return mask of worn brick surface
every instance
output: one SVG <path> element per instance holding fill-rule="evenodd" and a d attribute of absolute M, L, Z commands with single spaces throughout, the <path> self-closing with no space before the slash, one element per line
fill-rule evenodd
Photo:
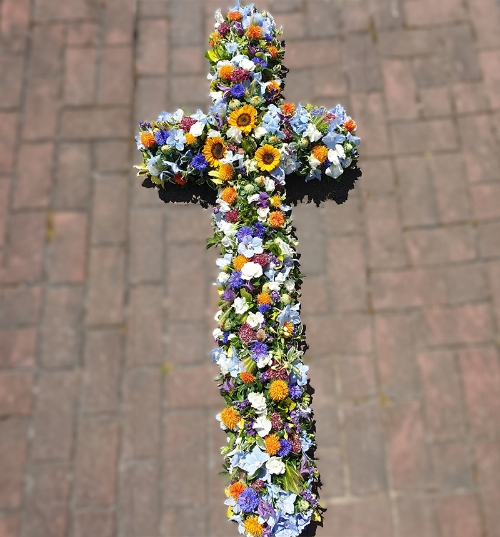
<path fill-rule="evenodd" d="M 225 521 L 224 479 L 217 475 L 224 436 L 214 418 L 223 403 L 212 380 L 217 372 L 209 357 L 217 296 L 213 286 L 215 251 L 204 251 L 204 238 L 211 233 L 209 213 L 195 206 L 164 207 L 153 192 L 141 188 L 132 166 L 140 161 L 133 137 L 137 121 L 154 119 L 162 109 L 208 107 L 207 63 L 203 55 L 218 0 L 70 0 L 3 0 L 0 4 L 0 410 L 0 537 L 227 537 L 237 530 Z M 497 0 L 261 0 L 256 6 L 272 11 L 287 40 L 287 99 L 331 106 L 341 101 L 359 124 L 363 176 L 346 204 L 294 208 L 304 280 L 302 313 L 308 338 L 324 504 L 329 508 L 318 535 L 333 537 L 500 537 L 499 355 L 500 303 L 500 155 L 500 6 Z"/>

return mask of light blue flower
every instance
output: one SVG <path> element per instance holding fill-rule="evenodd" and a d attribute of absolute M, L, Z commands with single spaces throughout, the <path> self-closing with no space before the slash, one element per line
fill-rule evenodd
<path fill-rule="evenodd" d="M 167 139 L 167 145 L 171 147 L 175 147 L 177 150 L 182 151 L 185 145 L 185 140 L 184 131 L 181 129 L 172 129 L 169 131 L 169 135 Z"/>
<path fill-rule="evenodd" d="M 299 163 L 297 159 L 297 152 L 294 146 L 288 145 L 281 152 L 280 166 L 284 169 L 285 174 L 290 174 L 296 171 L 299 167 Z"/>
<path fill-rule="evenodd" d="M 342 144 L 346 138 L 344 135 L 331 131 L 324 136 L 322 140 L 325 145 L 330 149 L 334 149 L 336 144 Z"/>
<path fill-rule="evenodd" d="M 293 117 L 290 123 L 294 132 L 298 134 L 302 134 L 306 130 L 308 125 L 310 122 L 310 116 L 306 109 L 300 104 L 297 107 Z"/>
<path fill-rule="evenodd" d="M 229 373 L 233 378 L 238 376 L 240 372 L 244 371 L 244 367 L 241 361 L 239 361 L 236 349 L 231 346 L 227 354 L 222 348 L 217 348 L 211 351 L 212 359 L 217 363 L 220 368 L 223 375 L 227 374 Z"/>
<path fill-rule="evenodd" d="M 263 125 L 269 133 L 279 133 L 283 134 L 280 129 L 281 125 L 279 114 L 279 109 L 273 104 L 268 106 L 268 110 L 262 118 Z"/>
<path fill-rule="evenodd" d="M 302 447 L 302 452 L 305 454 L 312 446 L 314 444 L 312 440 L 310 440 L 305 432 L 302 432 L 301 437 L 300 435 Z"/>
<path fill-rule="evenodd" d="M 242 456 L 235 466 L 239 467 L 245 471 L 250 475 L 254 474 L 255 472 L 269 460 L 270 456 L 264 452 L 256 445 L 252 451 Z"/>
<path fill-rule="evenodd" d="M 349 132 L 346 137 L 348 141 L 356 146 L 359 146 L 360 142 L 360 137 L 354 136 Z"/>
<path fill-rule="evenodd" d="M 259 254 L 263 252 L 262 239 L 248 235 L 244 237 L 238 246 L 238 253 L 243 255 L 248 258 L 252 258 L 255 254 Z"/>
<path fill-rule="evenodd" d="M 290 322 L 293 324 L 300 324 L 300 316 L 297 310 L 300 305 L 297 304 L 293 306 L 288 305 L 281 311 L 277 318 L 280 324 L 280 326 L 284 326 L 284 322 Z"/>
<path fill-rule="evenodd" d="M 306 175 L 305 181 L 307 182 L 314 179 L 321 180 L 321 176 L 322 174 L 320 169 L 318 168 L 314 169 L 311 169 L 307 176 Z"/>
<path fill-rule="evenodd" d="M 272 176 L 274 180 L 281 185 L 285 185 L 285 171 L 283 167 L 279 166 L 278 165 L 275 169 L 270 172 L 271 178 Z"/>
<path fill-rule="evenodd" d="M 149 173 L 153 176 L 159 176 L 160 172 L 160 170 L 156 164 L 157 164 L 160 158 L 161 157 L 157 156 L 151 158 L 146 161 L 146 166 L 147 168 Z"/>
<path fill-rule="evenodd" d="M 217 259 L 216 261 L 216 265 L 220 268 L 222 269 L 224 267 L 228 265 L 232 262 L 232 254 L 228 253 L 227 253 L 222 257 Z"/>
<path fill-rule="evenodd" d="M 308 379 L 307 373 L 309 369 L 309 366 L 304 364 L 299 360 L 295 360 L 292 364 L 292 371 L 290 375 L 290 380 L 291 384 L 296 384 L 300 386 L 306 386 Z"/>
<path fill-rule="evenodd" d="M 196 113 L 190 116 L 194 119 L 206 125 L 208 121 L 208 116 L 205 114 L 199 109 L 198 109 Z"/>
<path fill-rule="evenodd" d="M 238 44 L 234 42 L 227 42 L 225 45 L 226 50 L 229 54 L 233 54 L 238 51 Z"/>

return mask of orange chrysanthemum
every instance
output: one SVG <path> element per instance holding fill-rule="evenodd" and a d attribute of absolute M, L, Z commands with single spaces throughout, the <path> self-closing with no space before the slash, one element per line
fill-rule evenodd
<path fill-rule="evenodd" d="M 272 300 L 270 294 L 263 292 L 264 293 L 260 293 L 257 297 L 257 302 L 260 304 L 267 304 L 267 305 L 271 304 Z"/>
<path fill-rule="evenodd" d="M 291 115 L 295 112 L 296 108 L 294 104 L 292 103 L 284 103 L 281 107 L 282 110 L 285 115 Z"/>
<path fill-rule="evenodd" d="M 281 197 L 277 194 L 276 194 L 271 197 L 270 202 L 273 207 L 280 207 L 281 203 Z"/>
<path fill-rule="evenodd" d="M 328 155 L 328 151 L 327 147 L 322 145 L 317 145 L 319 146 L 315 146 L 312 150 L 312 154 L 318 161 L 322 163 L 326 161 Z"/>
<path fill-rule="evenodd" d="M 229 492 L 230 496 L 236 500 L 238 499 L 241 494 L 247 487 L 242 483 L 238 481 L 229 486 Z"/>
<path fill-rule="evenodd" d="M 228 16 L 229 20 L 234 21 L 238 21 L 242 18 L 242 14 L 240 12 L 236 11 L 230 11 L 229 13 L 228 11 Z"/>
<path fill-rule="evenodd" d="M 253 537 L 261 537 L 263 533 L 264 529 L 263 525 L 258 522 L 258 518 L 256 516 L 252 516 L 247 518 L 244 522 L 245 531 L 249 533 Z"/>
<path fill-rule="evenodd" d="M 350 132 L 354 131 L 355 130 L 357 126 L 355 122 L 351 119 L 349 119 L 344 125 L 345 128 Z"/>
<path fill-rule="evenodd" d="M 212 137 L 207 139 L 204 147 L 202 153 L 205 158 L 209 164 L 213 167 L 219 167 L 222 163 L 220 162 L 226 155 L 227 148 L 222 138 L 218 137 Z"/>
<path fill-rule="evenodd" d="M 257 111 L 253 106 L 245 104 L 244 106 L 233 111 L 230 115 L 228 120 L 228 124 L 232 127 L 236 127 L 244 133 L 249 134 L 256 125 Z"/>
<path fill-rule="evenodd" d="M 255 158 L 257 162 L 257 166 L 264 171 L 271 171 L 279 165 L 280 159 L 280 153 L 278 149 L 269 144 L 265 144 L 265 145 L 258 149 L 255 154 Z"/>
<path fill-rule="evenodd" d="M 246 384 L 251 383 L 255 381 L 255 376 L 252 374 L 248 372 L 241 372 L 239 375 L 242 381 Z"/>
<path fill-rule="evenodd" d="M 272 58 L 276 58 L 278 54 L 278 50 L 275 46 L 271 45 L 269 46 L 268 47 L 268 52 L 270 53 Z"/>
<path fill-rule="evenodd" d="M 189 133 L 185 133 L 185 140 L 187 145 L 191 145 L 195 143 L 196 141 L 196 137 Z"/>
<path fill-rule="evenodd" d="M 230 65 L 223 65 L 220 69 L 219 74 L 221 79 L 228 80 L 229 80 L 233 72 L 233 67 Z"/>
<path fill-rule="evenodd" d="M 239 414 L 233 407 L 227 407 L 220 413 L 221 421 L 228 429 L 233 429 L 237 427 L 241 419 Z"/>
<path fill-rule="evenodd" d="M 219 168 L 219 178 L 223 181 L 229 181 L 233 176 L 234 170 L 231 164 L 227 163 L 223 164 L 221 164 Z"/>
<path fill-rule="evenodd" d="M 227 187 L 222 191 L 221 198 L 222 200 L 229 204 L 230 204 L 234 203 L 237 198 L 237 191 L 232 187 Z"/>
<path fill-rule="evenodd" d="M 274 90 L 278 92 L 280 91 L 281 87 L 278 81 L 272 79 L 266 88 L 266 90 L 269 94 L 272 90 Z"/>
<path fill-rule="evenodd" d="M 289 391 L 288 385 L 286 381 L 282 380 L 276 380 L 271 383 L 269 389 L 269 393 L 271 398 L 275 401 L 281 401 L 288 397 Z"/>
<path fill-rule="evenodd" d="M 181 172 L 177 172 L 173 177 L 174 182 L 179 185 L 185 185 L 187 181 L 186 180 L 182 175 L 182 173 Z"/>
<path fill-rule="evenodd" d="M 262 35 L 262 28 L 256 25 L 250 25 L 247 31 L 247 34 L 250 39 L 260 39 Z"/>
<path fill-rule="evenodd" d="M 234 259 L 233 264 L 234 266 L 237 271 L 240 271 L 243 267 L 249 260 L 243 255 L 239 255 Z"/>
<path fill-rule="evenodd" d="M 275 434 L 273 434 L 266 436 L 264 440 L 266 447 L 267 454 L 274 455 L 279 451 L 280 447 L 280 441 L 279 437 Z"/>
<path fill-rule="evenodd" d="M 293 333 L 293 324 L 290 322 L 286 321 L 285 320 L 284 325 L 282 328 L 282 335 L 286 338 L 291 337 Z"/>
<path fill-rule="evenodd" d="M 209 44 L 213 47 L 221 38 L 220 34 L 219 34 L 215 32 L 210 34 Z"/>
<path fill-rule="evenodd" d="M 157 143 L 153 134 L 149 132 L 142 132 L 140 136 L 140 140 L 143 146 L 149 149 L 152 147 Z"/>
<path fill-rule="evenodd" d="M 274 211 L 269 214 L 269 223 L 271 227 L 276 228 L 283 227 L 285 220 L 284 214 L 280 211 Z"/>

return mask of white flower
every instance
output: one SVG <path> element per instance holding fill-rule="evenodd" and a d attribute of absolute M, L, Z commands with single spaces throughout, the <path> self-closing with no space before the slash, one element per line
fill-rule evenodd
<path fill-rule="evenodd" d="M 266 177 L 265 182 L 265 188 L 267 192 L 273 192 L 275 189 L 275 181 L 269 177 Z"/>
<path fill-rule="evenodd" d="M 256 363 L 257 363 L 257 367 L 260 369 L 262 369 L 271 363 L 272 359 L 272 355 L 270 353 L 265 356 L 266 357 L 260 358 L 258 359 Z"/>
<path fill-rule="evenodd" d="M 216 340 L 223 336 L 223 333 L 221 329 L 217 328 L 213 330 L 213 338 Z"/>
<path fill-rule="evenodd" d="M 285 287 L 289 292 L 293 291 L 295 287 L 295 283 L 294 281 L 289 279 L 285 281 Z"/>
<path fill-rule="evenodd" d="M 223 310 L 220 310 L 215 314 L 214 319 L 214 320 L 218 322 L 223 312 L 221 311 Z"/>
<path fill-rule="evenodd" d="M 242 279 L 246 280 L 250 280 L 253 278 L 259 278 L 263 273 L 262 266 L 256 263 L 252 262 L 248 262 L 242 267 L 241 274 Z"/>
<path fill-rule="evenodd" d="M 264 320 L 264 317 L 262 313 L 258 312 L 256 313 L 250 313 L 247 318 L 246 322 L 254 329 L 260 326 Z"/>
<path fill-rule="evenodd" d="M 248 197 L 247 200 L 249 204 L 259 200 L 259 194 L 257 193 L 258 194 L 254 194 Z"/>
<path fill-rule="evenodd" d="M 207 134 L 207 138 L 216 137 L 220 137 L 221 135 L 221 133 L 219 131 L 212 129 L 210 130 L 209 130 Z"/>
<path fill-rule="evenodd" d="M 336 164 L 332 164 L 329 168 L 325 170 L 325 174 L 330 176 L 335 179 L 341 175 L 342 175 L 343 171 L 344 171 L 341 165 L 340 164 L 334 165 Z"/>
<path fill-rule="evenodd" d="M 305 132 L 303 133 L 303 137 L 308 137 L 312 143 L 313 142 L 317 141 L 322 137 L 322 133 L 311 123 L 310 123 L 307 128 Z"/>
<path fill-rule="evenodd" d="M 257 209 L 257 213 L 259 218 L 259 220 L 264 220 L 266 219 L 268 215 L 270 210 L 268 206 L 267 208 L 261 208 Z"/>
<path fill-rule="evenodd" d="M 254 159 L 248 159 L 244 161 L 244 165 L 246 169 L 247 173 L 253 172 L 257 171 L 257 161 Z"/>
<path fill-rule="evenodd" d="M 294 249 L 289 246 L 284 240 L 280 238 L 276 238 L 278 239 L 275 239 L 275 243 L 277 244 L 281 251 L 283 255 L 287 257 L 291 257 L 294 253 Z"/>
<path fill-rule="evenodd" d="M 270 422 L 265 415 L 260 415 L 255 421 L 252 427 L 257 433 L 259 436 L 264 437 L 268 435 L 271 430 L 272 426 L 271 420 Z"/>
<path fill-rule="evenodd" d="M 189 133 L 195 137 L 196 137 L 200 136 L 203 132 L 204 128 L 204 124 L 199 121 L 197 122 L 191 126 Z"/>
<path fill-rule="evenodd" d="M 336 144 L 335 149 L 340 158 L 344 159 L 346 155 L 343 147 L 341 144 Z"/>
<path fill-rule="evenodd" d="M 285 465 L 280 457 L 271 457 L 266 463 L 266 467 L 270 474 L 281 474 L 285 473 Z"/>
<path fill-rule="evenodd" d="M 223 92 L 221 91 L 216 92 L 212 91 L 210 93 L 210 97 L 211 97 L 213 101 L 218 101 L 222 99 L 223 97 Z"/>
<path fill-rule="evenodd" d="M 229 274 L 225 272 L 220 272 L 218 276 L 218 281 L 221 283 L 226 283 L 229 278 Z"/>
<path fill-rule="evenodd" d="M 227 131 L 226 134 L 228 138 L 234 140 L 237 144 L 241 143 L 243 134 L 241 130 L 236 127 L 232 126 L 234 127 L 230 127 Z"/>
<path fill-rule="evenodd" d="M 269 289 L 272 291 L 279 291 L 280 289 L 281 284 L 278 282 L 272 281 L 274 282 L 268 282 Z"/>
<path fill-rule="evenodd" d="M 239 66 L 244 69 L 248 71 L 254 71 L 254 70 L 256 66 L 252 61 L 247 58 L 246 58 L 241 61 L 240 62 Z"/>
<path fill-rule="evenodd" d="M 235 309 L 236 314 L 242 314 L 246 312 L 249 308 L 249 307 L 245 298 L 243 297 L 239 297 L 234 300 L 232 307 Z"/>
<path fill-rule="evenodd" d="M 267 134 L 267 131 L 264 127 L 260 126 L 259 126 L 254 129 L 254 137 L 257 139 L 259 139 L 266 134 Z"/>
<path fill-rule="evenodd" d="M 311 167 L 311 169 L 315 170 L 316 169 L 321 165 L 321 161 L 320 161 L 315 157 L 312 154 L 309 158 L 309 163 Z"/>
<path fill-rule="evenodd" d="M 233 237 L 236 234 L 237 230 L 235 224 L 225 221 L 220 221 L 218 224 L 219 229 L 223 232 L 225 236 L 229 237 Z"/>
<path fill-rule="evenodd" d="M 267 412 L 267 407 L 265 398 L 263 394 L 259 393 L 252 392 L 248 394 L 247 398 L 251 405 L 257 412 L 259 414 L 263 414 Z"/>

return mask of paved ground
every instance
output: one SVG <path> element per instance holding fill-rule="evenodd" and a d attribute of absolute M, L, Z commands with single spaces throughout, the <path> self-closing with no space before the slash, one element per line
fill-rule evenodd
<path fill-rule="evenodd" d="M 217 447 L 225 441 L 213 416 L 221 407 L 208 354 L 214 309 L 214 253 L 204 251 L 204 238 L 210 234 L 209 214 L 198 207 L 165 207 L 152 192 L 141 189 L 130 167 L 139 160 L 132 141 L 135 123 L 181 105 L 207 108 L 206 63 L 202 56 L 217 0 L 76 0 L 0 0 L 0 537 L 224 537 L 238 534 L 225 522 Z M 354 196 L 343 206 L 299 207 L 296 218 L 307 279 L 303 296 L 318 425 L 319 463 L 324 482 L 323 501 L 329 507 L 322 537 L 500 537 L 500 171 L 500 4 L 495 0 L 267 0 L 268 7 L 287 31 L 288 99 L 346 105 L 360 125 L 364 176 Z"/>

